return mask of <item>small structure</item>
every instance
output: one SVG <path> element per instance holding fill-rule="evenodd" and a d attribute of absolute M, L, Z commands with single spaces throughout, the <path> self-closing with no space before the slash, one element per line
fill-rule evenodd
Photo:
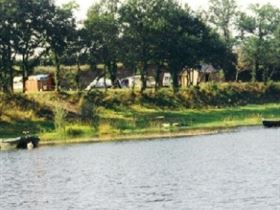
<path fill-rule="evenodd" d="M 13 89 L 16 91 L 22 91 L 23 89 L 23 77 L 21 76 L 17 76 L 13 78 Z"/>
<path fill-rule="evenodd" d="M 194 86 L 198 85 L 202 82 L 206 82 L 213 81 L 214 79 L 214 75 L 212 79 L 212 75 L 213 75 L 218 72 L 212 65 L 206 64 L 201 64 L 203 65 L 199 65 L 198 68 L 186 68 L 180 73 L 179 77 L 180 83 L 183 88 L 188 87 L 194 85 Z"/>
<path fill-rule="evenodd" d="M 46 91 L 50 91 L 54 90 L 54 80 L 52 76 L 53 75 L 47 74 L 40 74 L 38 75 L 33 75 L 28 77 L 28 79 L 25 84 L 26 88 L 26 92 L 35 92 Z"/>

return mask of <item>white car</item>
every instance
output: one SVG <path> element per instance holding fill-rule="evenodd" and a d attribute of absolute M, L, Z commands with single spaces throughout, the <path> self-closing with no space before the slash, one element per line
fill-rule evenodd
<path fill-rule="evenodd" d="M 141 88 L 142 84 L 141 77 L 140 75 L 135 75 L 133 76 L 124 78 L 121 80 L 120 81 L 120 86 L 123 88 L 132 88 L 133 86 L 137 88 Z M 147 86 L 148 88 L 152 88 L 155 87 L 156 82 L 155 81 L 154 77 L 150 76 L 147 79 Z"/>

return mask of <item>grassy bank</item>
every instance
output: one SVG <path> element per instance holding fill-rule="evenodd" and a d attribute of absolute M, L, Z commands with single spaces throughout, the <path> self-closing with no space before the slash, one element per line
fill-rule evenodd
<path fill-rule="evenodd" d="M 54 141 L 58 140 L 62 143 L 68 141 L 72 142 L 87 141 L 90 139 L 97 141 L 102 140 L 106 141 L 111 140 L 136 139 L 147 138 L 177 136 L 194 135 L 207 134 L 220 130 L 242 126 L 261 125 L 261 118 L 280 118 L 280 104 L 267 104 L 263 105 L 249 105 L 240 107 L 216 109 L 198 110 L 184 110 L 170 111 L 139 107 L 138 106 L 132 107 L 130 111 L 121 111 L 117 112 L 104 110 L 100 113 L 104 121 L 101 123 L 98 133 L 89 125 L 77 124 L 70 124 L 66 126 L 65 132 L 47 132 L 41 133 L 41 138 L 45 141 Z"/>
<path fill-rule="evenodd" d="M 49 93 L 40 93 L 24 95 L 20 94 L 14 95 L 0 95 L 1 100 L 0 107 L 0 138 L 18 136 L 24 131 L 39 135 L 43 142 L 53 142 L 86 141 L 90 139 L 101 140 L 136 138 L 147 136 L 167 136 L 175 134 L 182 135 L 199 134 L 216 130 L 248 125 L 259 125 L 262 118 L 280 118 L 280 84 L 267 85 L 259 84 L 223 84 L 219 85 L 209 84 L 201 87 L 182 90 L 178 94 L 173 94 L 172 90 L 165 89 L 156 93 L 150 89 L 142 95 L 137 92 L 133 93 L 129 90 L 94 91 L 89 94 L 76 92 L 59 94 L 53 92 Z M 66 114 L 61 119 L 57 119 L 57 107 Z M 57 121 L 61 121 L 60 128 L 56 128 Z"/>

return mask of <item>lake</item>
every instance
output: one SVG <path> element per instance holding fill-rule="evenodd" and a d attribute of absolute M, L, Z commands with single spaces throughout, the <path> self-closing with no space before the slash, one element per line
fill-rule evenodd
<path fill-rule="evenodd" d="M 280 129 L 265 129 L 260 127 L 238 129 L 233 132 L 214 135 L 173 139 L 86 144 L 45 147 L 30 151 L 25 150 L 4 152 L 0 152 L 0 210 L 16 209 L 21 210 L 49 210 L 71 209 L 75 210 L 96 209 L 132 210 L 141 209 L 235 209 L 280 209 Z"/>

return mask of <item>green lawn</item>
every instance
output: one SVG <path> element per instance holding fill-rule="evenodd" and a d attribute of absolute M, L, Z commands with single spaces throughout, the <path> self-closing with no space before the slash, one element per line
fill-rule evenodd
<path fill-rule="evenodd" d="M 117 137 L 131 135 L 143 135 L 170 132 L 191 132 L 198 129 L 202 130 L 213 129 L 229 128 L 238 126 L 261 125 L 261 118 L 280 118 L 280 104 L 266 104 L 264 105 L 250 105 L 239 107 L 226 108 L 196 109 L 166 110 L 143 107 L 136 105 L 117 110 L 106 109 L 104 108 L 99 109 L 99 113 L 101 120 L 99 130 L 95 131 L 90 125 L 72 121 L 67 123 L 65 131 L 55 132 L 53 122 L 40 120 L 36 121 L 32 120 L 16 121 L 0 123 L 0 138 L 22 135 L 22 131 L 29 131 L 40 136 L 43 141 L 79 139 L 101 138 L 105 136 L 109 136 L 113 139 Z"/>
<path fill-rule="evenodd" d="M 229 128 L 240 126 L 261 125 L 261 118 L 280 118 L 280 83 L 266 85 L 258 83 L 254 84 L 248 83 L 227 83 L 225 84 L 205 84 L 198 88 L 193 87 L 174 94 L 171 89 L 161 89 L 158 93 L 148 89 L 143 95 L 136 91 L 133 95 L 131 90 L 95 90 L 89 93 L 83 92 L 65 92 L 61 93 L 49 92 L 26 94 L 0 94 L 0 138 L 14 137 L 22 135 L 25 130 L 33 134 L 39 135 L 42 141 L 59 141 L 63 142 L 73 140 L 82 141 L 92 139 L 118 139 L 122 137 L 128 138 L 134 136 L 144 137 L 148 135 L 188 133 Z M 54 123 L 61 112 L 65 112 L 62 129 L 56 130 Z M 58 112 L 55 110 L 63 110 Z"/>

